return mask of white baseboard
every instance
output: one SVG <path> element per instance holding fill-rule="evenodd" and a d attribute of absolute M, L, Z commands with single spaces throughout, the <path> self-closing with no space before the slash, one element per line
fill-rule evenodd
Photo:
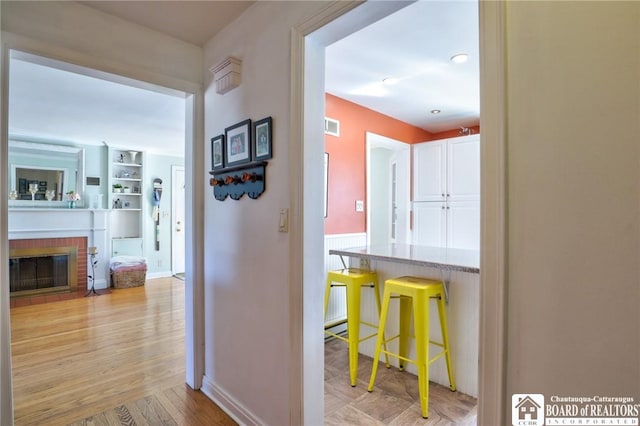
<path fill-rule="evenodd" d="M 206 375 L 203 378 L 203 383 L 200 390 L 215 403 L 236 422 L 240 425 L 254 425 L 256 426 L 266 424 L 266 423 L 262 421 L 249 410 L 236 400 L 223 389 L 214 384 Z"/>
<path fill-rule="evenodd" d="M 157 272 L 152 272 L 154 273 L 147 272 L 146 277 L 146 279 L 150 279 L 159 278 L 169 277 L 173 276 L 172 272 L 170 271 L 161 271 Z"/>

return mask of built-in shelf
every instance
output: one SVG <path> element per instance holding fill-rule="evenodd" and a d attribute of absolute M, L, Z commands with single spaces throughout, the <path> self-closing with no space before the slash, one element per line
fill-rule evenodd
<path fill-rule="evenodd" d="M 110 218 L 111 224 L 110 228 L 112 245 L 111 250 L 112 255 L 119 254 L 142 255 L 142 243 L 143 229 L 142 222 L 144 206 L 144 199 L 142 195 L 144 191 L 144 162 L 145 156 L 143 152 L 109 147 L 109 157 L 111 161 L 109 165 L 110 186 L 109 205 L 111 212 Z M 129 188 L 129 192 L 113 192 L 112 188 L 115 183 Z M 129 243 L 123 246 L 120 242 L 124 240 L 136 240 L 135 244 Z"/>

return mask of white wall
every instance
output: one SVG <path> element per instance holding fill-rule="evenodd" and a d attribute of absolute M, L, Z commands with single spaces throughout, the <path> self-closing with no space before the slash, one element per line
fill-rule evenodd
<path fill-rule="evenodd" d="M 507 7 L 507 47 L 508 257 L 507 283 L 508 287 L 507 396 L 509 402 L 512 393 L 543 393 L 547 395 L 625 395 L 640 399 L 640 115 L 640 2 L 508 2 Z M 512 414 L 507 402 L 507 418 Z"/>
<path fill-rule="evenodd" d="M 279 208 L 289 208 L 291 187 L 289 145 L 300 141 L 289 141 L 290 97 L 290 29 L 323 4 L 296 2 L 258 2 L 205 46 L 204 65 L 206 69 L 215 66 L 230 55 L 242 59 L 242 84 L 224 95 L 216 95 L 211 73 L 207 75 L 205 98 L 205 135 L 207 139 L 224 132 L 224 128 L 248 118 L 256 120 L 269 116 L 273 118 L 273 156 L 266 170 L 266 191 L 258 200 L 249 199 L 218 201 L 213 198 L 212 189 L 207 186 L 205 205 L 205 329 L 205 371 L 204 390 L 211 393 L 229 409 L 244 422 L 277 425 L 289 424 L 291 392 L 300 392 L 291 388 L 290 329 L 290 303 L 292 288 L 303 283 L 289 283 L 290 235 L 277 232 Z M 204 160 L 206 170 L 210 169 L 210 147 L 208 143 Z"/>

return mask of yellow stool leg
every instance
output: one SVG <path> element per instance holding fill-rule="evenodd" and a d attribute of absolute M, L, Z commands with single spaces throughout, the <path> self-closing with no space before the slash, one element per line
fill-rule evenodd
<path fill-rule="evenodd" d="M 408 356 L 408 351 L 410 336 L 410 325 L 412 306 L 412 298 L 405 296 L 400 296 L 399 301 L 400 306 L 399 339 L 399 356 L 407 358 Z M 399 358 L 399 370 L 404 371 L 405 361 Z"/>
<path fill-rule="evenodd" d="M 440 323 L 441 327 L 441 331 L 445 353 L 447 368 L 450 384 L 450 389 L 455 392 L 456 388 L 452 368 L 451 357 L 451 353 L 449 344 L 448 329 L 446 317 L 445 304 L 443 294 L 437 299 Z"/>
<path fill-rule="evenodd" d="M 377 307 L 378 313 L 378 319 L 380 322 L 381 304 L 379 290 L 379 284 L 377 280 L 374 283 L 374 289 Z M 390 368 L 389 358 L 387 352 L 386 340 L 385 338 L 384 331 L 384 327 L 382 327 L 383 331 L 383 345 L 385 352 L 384 351 L 385 360 L 385 364 L 386 368 Z M 380 329 L 380 324 L 379 327 Z"/>
<path fill-rule="evenodd" d="M 416 340 L 416 348 L 419 389 L 419 394 L 422 414 L 423 418 L 428 418 L 429 382 L 429 298 L 417 296 L 413 302 L 414 320 L 414 325 Z"/>
<path fill-rule="evenodd" d="M 378 330 L 375 347 L 375 353 L 373 359 L 373 364 L 372 371 L 369 384 L 367 389 L 370 393 L 373 389 L 375 381 L 381 348 L 387 342 L 384 342 L 384 333 L 388 311 L 390 296 L 390 291 L 387 289 L 385 289 L 383 297 L 381 309 L 380 314 Z"/>
<path fill-rule="evenodd" d="M 328 308 L 328 306 L 330 295 L 332 280 L 330 276 L 330 275 L 327 276 L 325 292 L 324 305 L 324 314 L 323 318 L 326 319 L 326 315 Z"/>
<path fill-rule="evenodd" d="M 350 379 L 352 388 L 356 386 L 358 365 L 360 324 L 361 285 L 347 285 L 347 315 L 348 337 L 349 357 Z"/>

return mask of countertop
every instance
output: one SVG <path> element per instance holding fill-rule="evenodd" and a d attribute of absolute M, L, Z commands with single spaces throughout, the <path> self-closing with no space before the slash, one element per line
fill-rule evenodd
<path fill-rule="evenodd" d="M 479 251 L 473 250 L 456 249 L 437 247 L 422 246 L 407 244 L 390 244 L 388 245 L 379 245 L 339 249 L 330 249 L 329 254 L 373 260 L 377 260 L 410 264 L 454 271 L 458 271 L 478 274 L 480 270 L 479 267 Z"/>

